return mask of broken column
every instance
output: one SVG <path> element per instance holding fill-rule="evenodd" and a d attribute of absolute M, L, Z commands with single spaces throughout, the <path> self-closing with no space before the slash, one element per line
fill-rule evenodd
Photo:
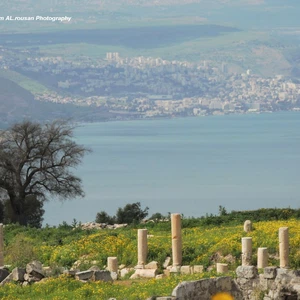
<path fill-rule="evenodd" d="M 217 273 L 228 273 L 228 264 L 222 263 L 217 263 L 216 265 Z"/>
<path fill-rule="evenodd" d="M 108 257 L 107 260 L 107 270 L 111 271 L 109 272 L 113 272 L 117 273 L 118 271 L 118 262 L 117 257 Z"/>
<path fill-rule="evenodd" d="M 280 268 L 288 268 L 289 264 L 289 238 L 288 227 L 282 227 L 280 228 L 279 229 L 279 248 L 280 264 Z"/>
<path fill-rule="evenodd" d="M 260 248 L 258 248 L 257 257 L 257 268 L 264 268 L 268 266 L 268 248 L 262 247 Z"/>
<path fill-rule="evenodd" d="M 252 222 L 250 220 L 246 220 L 244 223 L 244 230 L 245 232 L 249 232 L 252 231 Z"/>
<path fill-rule="evenodd" d="M 246 237 L 242 238 L 242 266 L 249 266 L 251 265 L 252 253 L 252 238 L 250 237 Z"/>
<path fill-rule="evenodd" d="M 3 225 L 1 222 L 0 227 L 0 267 L 4 266 L 4 240 L 3 229 Z"/>
<path fill-rule="evenodd" d="M 147 229 L 138 229 L 138 263 L 137 268 L 144 268 L 145 264 L 146 264 L 148 251 L 147 238 L 147 233 L 148 233 Z"/>
<path fill-rule="evenodd" d="M 171 224 L 172 244 L 172 255 L 173 265 L 174 267 L 179 266 L 181 266 L 182 262 L 182 247 L 181 228 L 181 215 L 178 213 L 171 215 Z"/>

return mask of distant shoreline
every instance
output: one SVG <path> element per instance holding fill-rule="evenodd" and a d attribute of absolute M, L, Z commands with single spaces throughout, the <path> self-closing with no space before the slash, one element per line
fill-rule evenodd
<path fill-rule="evenodd" d="M 118 120 L 114 120 L 94 121 L 89 122 L 87 121 L 82 122 L 76 121 L 74 121 L 75 124 L 82 125 L 90 125 L 100 123 L 122 122 L 126 122 L 145 121 L 168 120 L 173 120 L 178 119 L 182 120 L 183 119 L 204 118 L 209 117 L 225 117 L 229 116 L 255 115 L 279 114 L 285 113 L 287 114 L 296 113 L 294 114 L 299 113 L 300 115 L 300 111 L 288 110 L 284 110 L 286 111 L 270 111 L 257 113 L 231 114 L 214 115 L 196 116 L 185 116 L 165 117 L 159 117 L 132 119 Z"/>

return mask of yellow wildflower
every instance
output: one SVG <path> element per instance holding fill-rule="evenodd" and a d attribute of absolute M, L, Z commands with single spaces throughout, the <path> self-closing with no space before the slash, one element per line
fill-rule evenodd
<path fill-rule="evenodd" d="M 217 293 L 217 294 L 213 296 L 211 300 L 234 300 L 234 299 L 230 294 L 226 293 Z"/>

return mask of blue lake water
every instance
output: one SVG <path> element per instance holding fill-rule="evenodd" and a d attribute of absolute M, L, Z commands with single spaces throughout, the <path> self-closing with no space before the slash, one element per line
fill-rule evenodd
<path fill-rule="evenodd" d="M 71 223 L 74 218 L 81 222 L 94 221 L 97 212 L 104 210 L 110 214 L 115 214 L 116 210 L 128 203 L 140 201 L 143 207 L 148 206 L 151 214 L 157 212 L 178 212 L 188 216 L 201 216 L 207 213 L 217 213 L 219 205 L 225 206 L 228 211 L 255 209 L 265 207 L 285 207 L 300 208 L 300 112 L 282 112 L 272 114 L 236 115 L 192 118 L 98 123 L 82 125 L 76 131 L 77 142 L 91 148 L 94 152 L 86 156 L 82 164 L 76 171 L 83 181 L 86 198 L 63 202 L 54 201 L 46 203 L 44 223 L 56 225 L 65 221 Z"/>

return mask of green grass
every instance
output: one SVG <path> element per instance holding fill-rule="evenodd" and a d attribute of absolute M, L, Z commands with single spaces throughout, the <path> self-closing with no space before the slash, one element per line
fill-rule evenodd
<path fill-rule="evenodd" d="M 241 262 L 241 238 L 246 236 L 252 237 L 253 245 L 253 253 L 252 264 L 256 265 L 256 252 L 258 247 L 267 247 L 270 255 L 269 265 L 278 265 L 278 229 L 285 226 L 289 227 L 290 249 L 290 264 L 292 268 L 300 268 L 300 253 L 299 249 L 300 237 L 300 227 L 299 210 L 285 209 L 263 209 L 258 211 L 232 212 L 228 214 L 224 210 L 222 216 L 209 216 L 199 219 L 183 219 L 182 223 L 183 257 L 182 265 L 197 265 L 201 264 L 207 267 L 217 262 L 212 259 L 217 254 L 221 257 L 219 261 L 229 263 L 230 276 L 234 276 L 234 271 Z M 73 229 L 71 225 L 65 223 L 56 228 L 47 227 L 40 229 L 22 227 L 18 225 L 8 225 L 4 227 L 5 247 L 5 264 L 10 264 L 12 268 L 16 266 L 24 266 L 33 259 L 39 259 L 45 266 L 49 265 L 54 269 L 61 266 L 70 268 L 76 260 L 85 260 L 79 269 L 86 270 L 96 261 L 96 265 L 103 269 L 108 256 L 117 256 L 119 263 L 128 266 L 134 266 L 137 262 L 137 227 L 132 227 L 115 230 L 89 230 Z M 146 280 L 122 280 L 112 284 L 106 283 L 82 283 L 66 276 L 62 276 L 58 278 L 53 277 L 42 283 L 24 287 L 13 284 L 6 285 L 0 289 L 0 299 L 5 300 L 32 299 L 46 300 L 81 299 L 98 299 L 105 300 L 111 297 L 130 300 L 145 299 L 151 296 L 168 296 L 180 281 L 195 280 L 212 276 L 216 276 L 215 271 L 208 273 L 169 277 L 159 280 L 154 279 Z M 161 266 L 167 256 L 171 256 L 171 243 L 170 222 L 138 225 L 138 228 L 147 228 L 152 237 L 148 239 L 148 261 L 157 260 Z M 247 234 L 243 230 L 243 221 L 250 216 L 253 221 L 253 230 Z M 227 261 L 225 256 L 229 254 L 235 257 L 235 261 Z"/>
<path fill-rule="evenodd" d="M 0 77 L 2 77 L 10 80 L 16 83 L 23 88 L 34 94 L 46 93 L 50 91 L 43 85 L 34 80 L 33 80 L 28 77 L 14 71 L 10 70 L 6 70 L 0 69 Z"/>
<path fill-rule="evenodd" d="M 107 52 L 119 52 L 122 57 L 133 57 L 137 56 L 154 57 L 161 57 L 165 59 L 171 60 L 175 59 L 197 61 L 204 59 L 204 56 L 211 55 L 211 51 L 215 52 L 220 49 L 229 53 L 233 48 L 240 44 L 246 44 L 251 41 L 258 40 L 267 40 L 268 36 L 264 33 L 250 32 L 233 32 L 210 38 L 201 38 L 177 44 L 176 45 L 172 44 L 167 46 L 150 49 L 134 49 L 125 47 L 106 45 L 93 45 L 84 43 L 76 44 L 60 44 L 45 46 L 40 46 L 41 53 L 50 56 L 62 56 L 66 58 L 71 58 L 78 57 L 81 55 L 97 59 L 104 59 Z"/>
<path fill-rule="evenodd" d="M 213 272 L 209 273 L 197 274 L 192 275 L 172 276 L 158 280 L 154 279 L 146 280 L 137 280 L 112 284 L 103 282 L 83 283 L 66 276 L 50 279 L 46 282 L 24 287 L 14 284 L 10 284 L 6 285 L 0 289 L 0 298 L 3 300 L 27 300 L 31 299 L 48 300 L 77 300 L 81 299 L 96 300 L 107 300 L 110 298 L 116 298 L 119 300 L 144 300 L 152 296 L 170 296 L 173 290 L 180 282 L 184 281 L 197 280 L 214 276 L 220 276 Z"/>

